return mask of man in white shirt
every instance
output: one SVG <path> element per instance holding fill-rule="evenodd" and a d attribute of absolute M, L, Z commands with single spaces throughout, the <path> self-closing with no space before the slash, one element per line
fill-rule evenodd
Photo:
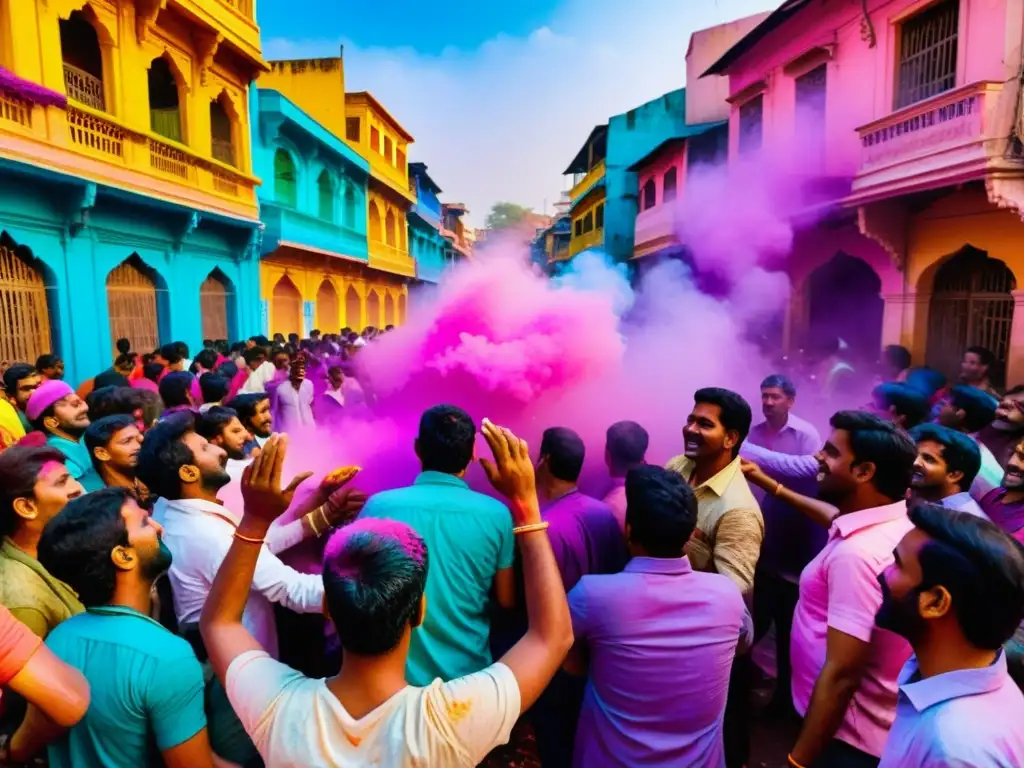
<path fill-rule="evenodd" d="M 522 557 L 529 626 L 527 633 L 500 661 L 481 671 L 443 683 L 438 678 L 426 687 L 409 686 L 404 675 L 412 630 L 424 620 L 428 553 L 422 538 L 404 523 L 380 518 L 364 518 L 343 529 L 330 541 L 325 554 L 324 583 L 327 608 L 338 631 L 344 657 L 340 673 L 330 679 L 311 679 L 273 660 L 245 627 L 246 587 L 258 569 L 262 544 L 271 523 L 288 506 L 295 481 L 282 491 L 281 477 L 288 437 L 274 436 L 243 478 L 245 512 L 213 587 L 200 623 L 206 650 L 236 712 L 267 765 L 422 766 L 477 766 L 494 747 L 506 743 L 518 716 L 535 702 L 558 668 L 572 643 L 572 630 L 562 582 L 540 514 L 531 459 L 525 442 L 485 420 L 482 430 L 494 454 L 495 462 L 482 462 L 492 484 L 510 500 Z"/>
<path fill-rule="evenodd" d="M 173 591 L 176 617 L 180 625 L 197 622 L 217 571 L 231 544 L 240 516 L 217 501 L 217 491 L 231 480 L 225 469 L 227 453 L 194 431 L 194 416 L 184 411 L 165 419 L 147 432 L 140 452 L 137 473 L 154 497 L 159 497 L 152 516 L 164 527 L 163 540 L 175 557 L 169 575 Z M 269 547 L 260 552 L 255 574 L 243 617 L 244 624 L 273 656 L 278 648 L 272 603 L 277 603 L 299 613 L 321 612 L 324 590 L 320 577 L 301 573 L 283 564 Z"/>

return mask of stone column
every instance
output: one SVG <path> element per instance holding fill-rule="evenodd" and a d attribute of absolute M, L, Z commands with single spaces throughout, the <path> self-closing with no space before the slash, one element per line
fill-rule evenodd
<path fill-rule="evenodd" d="M 1014 310 L 1009 345 L 1007 353 L 1006 376 L 1006 386 L 1014 386 L 1024 381 L 1024 290 L 1015 290 L 1011 292 L 1014 299 Z"/>

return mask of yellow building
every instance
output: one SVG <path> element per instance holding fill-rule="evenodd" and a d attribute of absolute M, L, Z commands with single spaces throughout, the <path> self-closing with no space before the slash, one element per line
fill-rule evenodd
<path fill-rule="evenodd" d="M 564 173 L 573 176 L 573 186 L 569 193 L 570 202 L 571 236 L 568 254 L 570 258 L 585 250 L 604 247 L 604 219 L 606 195 L 605 179 L 608 125 L 596 126 Z"/>

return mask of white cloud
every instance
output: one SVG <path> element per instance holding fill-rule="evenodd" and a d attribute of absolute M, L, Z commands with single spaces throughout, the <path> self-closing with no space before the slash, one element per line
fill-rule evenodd
<path fill-rule="evenodd" d="M 347 89 L 372 91 L 416 138 L 410 157 L 428 163 L 432 175 L 444 190 L 443 199 L 467 202 L 473 222 L 480 225 L 492 203 L 505 199 L 539 209 L 554 202 L 566 184 L 561 174 L 595 124 L 685 84 L 685 54 L 692 31 L 772 8 L 773 0 L 567 0 L 549 23 L 522 37 L 499 35 L 470 52 L 450 48 L 433 57 L 406 48 L 361 48 L 342 37 L 291 40 L 269 37 L 263 43 L 266 58 L 298 58 L 337 55 L 339 45 L 344 44 Z"/>

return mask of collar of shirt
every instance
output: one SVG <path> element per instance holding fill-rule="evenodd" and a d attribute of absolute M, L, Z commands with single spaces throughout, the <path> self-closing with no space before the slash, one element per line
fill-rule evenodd
<path fill-rule="evenodd" d="M 241 516 L 233 512 L 221 504 L 199 499 L 187 499 L 169 500 L 162 498 L 157 503 L 162 505 L 168 510 L 191 516 L 213 516 L 230 523 L 233 527 L 237 527 L 241 520 Z"/>
<path fill-rule="evenodd" d="M 741 459 L 737 456 L 733 461 L 718 473 L 700 485 L 696 487 L 696 490 L 706 488 L 712 491 L 715 495 L 720 497 L 724 495 L 729 486 L 733 481 L 741 466 Z M 691 459 L 688 477 L 691 477 L 696 467 Z"/>
<path fill-rule="evenodd" d="M 693 572 L 688 556 L 677 558 L 659 558 L 643 556 L 636 556 L 631 558 L 624 568 L 625 572 L 673 575 L 687 574 Z"/>
<path fill-rule="evenodd" d="M 166 630 L 164 626 L 154 619 L 136 610 L 126 606 L 116 605 L 107 605 L 105 606 L 95 606 L 86 608 L 87 613 L 95 615 L 103 615 L 126 616 L 138 618 L 160 627 Z"/>
<path fill-rule="evenodd" d="M 907 515 L 907 507 L 905 499 L 892 504 L 874 508 L 866 509 L 840 516 L 834 521 L 830 530 L 830 537 L 835 536 L 845 538 L 856 532 L 875 525 L 896 520 Z"/>
<path fill-rule="evenodd" d="M 459 487 L 468 489 L 468 484 L 462 479 L 454 475 L 446 473 L 434 471 L 422 471 L 414 481 L 414 485 L 441 485 Z"/>
<path fill-rule="evenodd" d="M 973 500 L 969 492 L 965 491 L 962 491 L 946 497 L 941 500 L 939 505 L 951 509 L 959 509 Z"/>
<path fill-rule="evenodd" d="M 899 679 L 900 690 L 919 713 L 931 707 L 956 698 L 987 693 L 997 690 L 1008 681 L 1007 665 L 1004 652 L 1000 650 L 996 660 L 989 666 L 978 669 L 967 669 L 957 670 L 922 679 L 916 679 L 920 673 L 916 656 L 911 656 L 901 672 Z"/>
<path fill-rule="evenodd" d="M 72 440 L 51 434 L 47 436 L 47 443 L 51 446 L 58 449 L 64 454 L 66 458 L 82 468 L 92 468 L 91 458 L 87 449 L 82 442 Z"/>
<path fill-rule="evenodd" d="M 563 502 L 570 500 L 579 493 L 578 487 L 574 487 L 549 501 L 543 507 L 544 511 L 549 511 L 556 508 Z"/>

